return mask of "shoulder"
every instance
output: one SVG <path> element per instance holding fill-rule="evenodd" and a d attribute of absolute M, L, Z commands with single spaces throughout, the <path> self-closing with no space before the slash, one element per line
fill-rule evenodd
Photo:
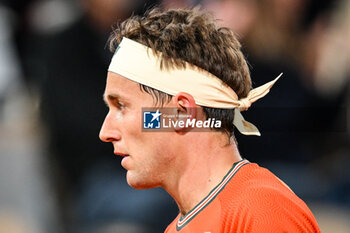
<path fill-rule="evenodd" d="M 271 232 L 283 231 L 302 232 L 319 232 L 315 218 L 305 203 L 282 181 L 268 170 L 253 163 L 244 166 L 234 179 L 230 183 L 227 191 L 233 195 L 230 199 L 227 195 L 221 200 L 225 202 L 226 209 L 224 214 L 225 218 L 232 219 L 237 222 L 236 227 L 243 227 L 243 232 L 249 232 L 249 229 L 264 229 Z"/>
<path fill-rule="evenodd" d="M 250 163 L 242 167 L 238 173 L 234 176 L 225 189 L 223 194 L 220 198 L 222 203 L 223 201 L 228 205 L 254 207 L 251 211 L 258 211 L 260 206 L 265 208 L 270 205 L 270 207 L 274 206 L 287 205 L 294 202 L 297 204 L 303 204 L 302 200 L 296 196 L 288 186 L 276 176 L 267 169 L 261 167 L 254 163 Z"/>
<path fill-rule="evenodd" d="M 267 169 L 262 167 L 255 163 L 248 163 L 241 167 L 238 172 L 234 175 L 225 188 L 225 193 L 223 196 L 224 200 L 228 196 L 234 196 L 234 199 L 255 199 L 255 197 L 259 199 L 262 198 L 261 194 L 276 195 L 285 194 L 294 197 L 295 195 L 291 189 L 287 185 L 271 172 Z"/>

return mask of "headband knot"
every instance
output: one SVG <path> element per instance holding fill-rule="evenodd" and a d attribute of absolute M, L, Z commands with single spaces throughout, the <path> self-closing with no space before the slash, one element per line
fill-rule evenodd
<path fill-rule="evenodd" d="M 240 111 L 245 111 L 251 106 L 251 102 L 248 98 L 245 98 L 241 99 L 238 101 L 240 105 L 239 106 Z"/>

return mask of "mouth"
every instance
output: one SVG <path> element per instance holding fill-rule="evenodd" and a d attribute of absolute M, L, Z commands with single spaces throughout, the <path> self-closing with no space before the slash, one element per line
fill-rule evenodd
<path fill-rule="evenodd" d="M 114 154 L 118 156 L 125 157 L 129 156 L 129 154 L 126 154 L 118 152 L 114 152 Z"/>

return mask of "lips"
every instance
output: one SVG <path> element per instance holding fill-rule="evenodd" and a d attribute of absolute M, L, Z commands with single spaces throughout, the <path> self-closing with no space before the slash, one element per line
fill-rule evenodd
<path fill-rule="evenodd" d="M 123 157 L 129 156 L 129 154 L 127 154 L 119 152 L 114 152 L 115 155 Z"/>
<path fill-rule="evenodd" d="M 130 160 L 130 156 L 127 154 L 116 152 L 118 153 L 114 153 L 117 155 L 122 157 L 121 164 L 121 166 L 127 170 L 128 170 L 128 169 L 130 165 L 126 165 L 129 163 L 126 161 Z"/>

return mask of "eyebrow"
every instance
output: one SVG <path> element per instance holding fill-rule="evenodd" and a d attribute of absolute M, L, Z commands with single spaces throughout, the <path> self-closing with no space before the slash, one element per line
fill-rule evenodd
<path fill-rule="evenodd" d="M 120 99 L 120 96 L 116 94 L 110 94 L 106 95 L 104 92 L 103 97 L 103 99 L 106 105 L 108 106 L 108 100 L 110 101 L 114 101 Z"/>

